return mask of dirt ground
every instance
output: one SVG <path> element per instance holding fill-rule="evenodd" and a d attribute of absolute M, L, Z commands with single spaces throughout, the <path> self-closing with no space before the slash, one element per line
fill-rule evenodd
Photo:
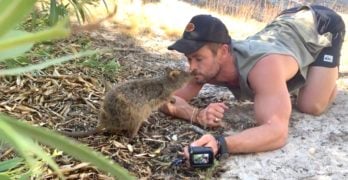
<path fill-rule="evenodd" d="M 264 179 L 297 179 L 320 180 L 335 180 L 348 179 L 348 120 L 347 116 L 348 98 L 348 79 L 341 78 L 338 82 L 338 93 L 337 98 L 331 108 L 324 114 L 320 116 L 312 116 L 301 113 L 294 108 L 292 114 L 290 123 L 288 143 L 281 149 L 263 153 L 232 155 L 224 162 L 222 166 L 225 171 L 219 175 L 217 179 L 241 179 L 245 180 Z M 254 126 L 252 107 L 252 103 L 248 102 L 240 103 L 236 102 L 230 92 L 223 88 L 208 86 L 200 94 L 198 102 L 203 106 L 210 102 L 221 101 L 225 102 L 230 108 L 225 117 L 228 126 L 224 130 L 224 134 L 234 134 L 246 128 Z M 237 27 L 249 27 L 250 24 L 238 24 L 237 21 L 231 21 L 224 19 L 228 26 L 231 26 L 230 30 L 234 38 L 243 38 L 263 25 L 253 26 L 252 24 L 250 28 L 234 28 Z M 342 52 L 342 70 L 347 71 L 347 43 L 345 41 Z M 158 47 L 164 47 L 172 42 L 165 41 L 158 44 Z M 167 6 L 168 12 L 172 12 L 170 6 Z M 347 22 L 346 15 L 342 15 Z M 182 57 L 174 57 L 177 58 L 182 60 Z M 172 20 L 177 17 L 171 17 Z M 184 15 L 189 16 L 189 14 Z"/>
<path fill-rule="evenodd" d="M 220 167 L 214 173 L 214 178 L 219 179 L 241 179 L 245 180 L 262 179 L 308 179 L 312 180 L 333 179 L 348 179 L 348 120 L 347 116 L 348 96 L 348 80 L 341 77 L 338 81 L 339 92 L 336 100 L 330 109 L 324 114 L 320 116 L 313 116 L 304 114 L 299 112 L 294 108 L 291 116 L 289 137 L 287 145 L 280 149 L 264 153 L 232 155 L 227 160 L 222 162 Z M 206 106 L 209 102 L 224 102 L 231 108 L 225 115 L 225 121 L 227 126 L 221 130 L 211 131 L 213 133 L 233 134 L 250 127 L 254 126 L 252 106 L 252 102 L 236 102 L 231 93 L 225 88 L 218 87 L 207 85 L 201 92 L 199 96 L 191 103 L 198 106 L 202 107 Z M 164 39 L 158 41 L 154 41 L 150 49 L 143 47 L 150 52 L 165 52 L 164 59 L 152 60 L 151 64 L 157 64 L 151 68 L 167 66 L 185 67 L 186 62 L 183 56 L 162 49 L 172 42 Z M 173 175 L 177 178 L 190 177 L 206 177 L 205 172 L 196 172 L 190 175 L 189 170 L 182 169 L 185 175 L 181 176 Z M 200 136 L 196 134 L 195 137 L 179 139 L 182 145 L 186 144 L 188 139 L 196 138 Z M 183 129 L 190 131 L 186 122 L 178 121 Z M 144 61 L 145 64 L 149 63 Z"/>
<path fill-rule="evenodd" d="M 334 180 L 348 179 L 348 120 L 347 115 L 348 101 L 348 79 L 340 79 L 337 99 L 327 113 L 317 117 L 300 113 L 294 108 L 291 118 L 288 144 L 281 149 L 263 153 L 232 155 L 210 171 L 193 170 L 184 166 L 176 169 L 169 167 L 170 162 L 177 157 L 179 151 L 185 146 L 200 136 L 188 122 L 167 116 L 159 112 L 154 112 L 140 130 L 138 135 L 133 140 L 119 135 L 102 134 L 91 137 L 77 139 L 109 157 L 140 178 L 149 179 L 239 179 L 247 180 L 262 179 L 283 179 Z M 70 40 L 54 43 L 54 49 L 60 51 L 71 44 L 79 49 L 84 38 L 91 42 L 90 48 L 94 49 L 105 48 L 112 51 L 101 55 L 100 60 L 104 62 L 114 60 L 121 64 L 121 69 L 118 73 L 111 76 L 107 76 L 92 68 L 87 68 L 74 61 L 60 66 L 52 67 L 35 74 L 0 79 L 0 111 L 42 126 L 55 130 L 68 130 L 77 131 L 90 129 L 96 125 L 99 105 L 104 93 L 102 82 L 105 79 L 115 84 L 133 79 L 152 77 L 161 73 L 165 67 L 174 67 L 183 68 L 187 67 L 185 58 L 181 55 L 169 51 L 165 48 L 172 43 L 173 39 L 154 33 L 142 32 L 135 37 L 125 35 L 127 28 L 115 22 L 107 28 L 78 36 L 74 36 Z M 233 134 L 255 125 L 251 102 L 237 102 L 229 91 L 224 88 L 207 85 L 191 103 L 196 106 L 204 107 L 211 102 L 224 102 L 231 108 L 225 115 L 226 127 L 212 131 L 205 129 L 211 133 Z M 91 179 L 107 179 L 105 175 L 89 165 L 88 167 L 77 169 L 67 174 L 70 179 L 78 179 L 83 174 Z M 81 163 L 67 156 L 63 155 L 57 158 L 58 164 L 62 167 L 76 167 Z M 43 179 L 51 179 L 51 176 Z"/>
<path fill-rule="evenodd" d="M 227 160 L 223 162 L 223 167 L 227 170 L 217 179 L 240 179 L 244 180 L 269 179 L 297 179 L 320 180 L 327 180 L 332 179 L 339 180 L 348 178 L 348 119 L 347 121 L 348 94 L 347 89 L 341 86 L 336 100 L 331 108 L 324 114 L 317 117 L 301 113 L 294 109 L 291 116 L 289 137 L 288 142 L 283 148 L 269 152 L 249 154 L 231 155 Z M 233 114 L 226 115 L 225 120 L 233 127 L 227 131 L 226 134 L 233 134 L 238 132 L 253 125 L 252 110 L 252 105 L 247 103 L 229 105 Z M 228 97 L 230 94 L 226 89 L 213 87 L 208 91 L 217 92 L 218 96 Z M 348 80 L 339 80 L 343 82 Z"/>

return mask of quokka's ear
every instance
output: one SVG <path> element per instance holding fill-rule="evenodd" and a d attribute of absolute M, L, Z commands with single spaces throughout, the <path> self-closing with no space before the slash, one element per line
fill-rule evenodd
<path fill-rule="evenodd" d="M 105 92 L 107 92 L 111 90 L 112 88 L 112 83 L 108 81 L 105 79 L 103 79 L 103 82 L 102 82 L 104 86 L 105 90 Z"/>
<path fill-rule="evenodd" d="M 174 70 L 172 70 L 169 74 L 170 79 L 174 80 L 178 78 L 177 77 L 180 75 L 180 71 Z"/>
<path fill-rule="evenodd" d="M 173 71 L 173 69 L 169 67 L 165 67 L 165 71 L 168 75 L 169 74 Z"/>

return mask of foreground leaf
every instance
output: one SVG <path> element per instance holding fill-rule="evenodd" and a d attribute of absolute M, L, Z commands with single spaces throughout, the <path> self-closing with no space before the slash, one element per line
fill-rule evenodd
<path fill-rule="evenodd" d="M 0 172 L 2 172 L 10 170 L 14 168 L 15 168 L 23 163 L 23 159 L 18 157 L 15 157 L 15 158 L 8 160 L 0 162 Z"/>
<path fill-rule="evenodd" d="M 36 166 L 37 168 L 37 163 L 41 160 L 46 163 L 57 173 L 59 177 L 63 178 L 63 174 L 61 173 L 57 164 L 53 161 L 51 157 L 48 156 L 46 152 L 44 152 L 40 146 L 32 141 L 29 137 L 24 134 L 20 133 L 18 133 L 17 128 L 14 127 L 4 121 L 1 120 L 3 120 L 0 115 L 0 138 L 2 138 L 14 147 L 17 152 L 27 161 L 29 166 L 31 169 L 35 169 Z M 38 172 L 41 173 L 43 172 Z"/>
<path fill-rule="evenodd" d="M 54 59 L 48 60 L 42 63 L 33 65 L 30 65 L 23 67 L 14 68 L 2 70 L 0 72 L 0 76 L 16 75 L 24 73 L 42 69 L 46 68 L 53 65 L 60 64 L 67 61 L 71 60 L 75 58 L 78 58 L 91 55 L 96 53 L 96 51 L 84 51 L 86 52 L 82 52 L 75 55 L 70 55 Z"/>
<path fill-rule="evenodd" d="M 32 48 L 33 44 L 34 43 L 26 43 L 8 49 L 3 51 L 0 51 L 0 61 L 7 59 L 16 57 L 21 55 L 28 51 Z M 7 39 L 10 39 L 22 36 L 24 36 L 30 34 L 24 31 L 13 30 L 6 34 L 2 37 L 0 38 L 0 42 Z"/>
<path fill-rule="evenodd" d="M 8 175 L 2 174 L 0 174 L 0 179 L 3 180 L 11 180 L 11 179 Z"/>
<path fill-rule="evenodd" d="M 5 115 L 0 114 L 0 121 L 3 121 L 9 124 L 10 126 L 14 127 L 17 131 L 22 133 L 28 137 L 38 140 L 40 142 L 55 148 L 62 150 L 66 153 L 82 161 L 89 162 L 96 166 L 100 169 L 105 171 L 120 179 L 135 179 L 135 177 L 131 176 L 127 170 L 120 166 L 116 164 L 112 163 L 112 161 L 104 157 L 101 153 L 93 151 L 92 149 L 88 147 L 59 134 L 40 127 L 34 127 L 27 124 L 14 119 Z M 0 130 L 2 128 L 0 125 Z"/>
<path fill-rule="evenodd" d="M 59 22 L 53 27 L 46 30 L 41 31 L 34 33 L 29 33 L 21 35 L 17 37 L 7 38 L 2 39 L 0 42 L 0 52 L 3 51 L 9 50 L 9 49 L 28 44 L 51 40 L 64 38 L 70 35 L 70 31 L 66 26 L 67 21 L 66 19 Z M 0 26 L 1 28 L 1 23 Z"/>
<path fill-rule="evenodd" d="M 0 37 L 11 29 L 16 25 L 20 23 L 20 22 L 24 17 L 30 13 L 36 1 L 37 0 L 0 0 Z"/>

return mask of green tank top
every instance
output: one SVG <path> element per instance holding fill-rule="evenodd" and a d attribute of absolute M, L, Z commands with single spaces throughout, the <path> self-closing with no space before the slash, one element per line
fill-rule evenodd
<path fill-rule="evenodd" d="M 279 54 L 292 56 L 297 62 L 299 66 L 299 71 L 294 77 L 287 82 L 288 89 L 290 92 L 302 86 L 305 83 L 308 67 L 315 59 L 322 48 L 331 46 L 332 34 L 330 32 L 320 35 L 316 29 L 316 22 L 314 13 L 308 8 L 306 8 L 296 13 L 280 15 L 272 22 L 266 26 L 263 30 L 252 36 L 251 36 L 244 40 L 238 41 L 232 40 L 232 51 L 236 60 L 236 64 L 240 77 L 240 86 L 237 88 L 232 88 L 230 89 L 236 98 L 241 100 L 250 99 L 254 97 L 252 89 L 248 86 L 248 75 L 250 71 L 259 60 L 268 55 L 273 54 Z"/>

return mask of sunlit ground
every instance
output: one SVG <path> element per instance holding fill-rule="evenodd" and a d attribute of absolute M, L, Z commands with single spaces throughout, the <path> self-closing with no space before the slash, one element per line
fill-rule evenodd
<path fill-rule="evenodd" d="M 230 34 L 233 39 L 242 39 L 258 31 L 265 26 L 266 22 L 259 22 L 252 19 L 246 20 L 242 17 L 233 17 L 212 12 L 196 7 L 184 2 L 176 0 L 162 0 L 161 3 L 153 3 L 142 5 L 140 0 L 119 0 L 118 3 L 117 13 L 113 20 L 130 28 L 125 32 L 138 38 L 141 33 L 142 37 L 144 31 L 148 32 L 154 36 L 166 37 L 173 41 L 178 38 L 179 38 L 188 21 L 195 15 L 200 14 L 211 14 L 221 19 L 225 23 L 229 30 Z M 346 35 L 342 50 L 341 65 L 341 71 L 348 71 L 348 35 Z M 345 20 L 345 24 L 348 25 L 348 14 L 342 14 L 343 19 Z M 99 7 L 98 9 L 104 9 Z M 92 11 L 96 13 L 96 10 Z"/>
<path fill-rule="evenodd" d="M 116 19 L 119 21 L 131 26 L 139 29 L 137 30 L 148 28 L 154 32 L 160 34 L 173 35 L 179 36 L 188 22 L 194 15 L 201 14 L 211 14 L 220 18 L 224 21 L 229 28 L 230 33 L 233 37 L 238 39 L 243 38 L 249 35 L 263 27 L 265 23 L 260 23 L 254 20 L 246 21 L 238 18 L 234 18 L 229 16 L 225 16 L 206 10 L 193 6 L 181 1 L 173 0 L 162 0 L 161 3 L 143 5 L 135 3 L 123 3 L 125 4 L 120 3 L 118 12 Z"/>

